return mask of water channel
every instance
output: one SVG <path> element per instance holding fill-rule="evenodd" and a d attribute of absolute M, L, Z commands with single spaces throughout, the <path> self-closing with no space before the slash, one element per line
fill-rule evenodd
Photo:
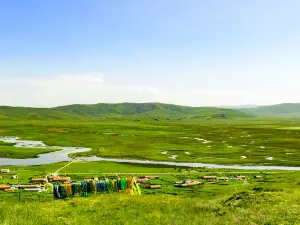
<path fill-rule="evenodd" d="M 74 147 L 50 146 L 45 145 L 42 141 L 38 141 L 22 140 L 17 137 L 0 137 L 0 141 L 14 144 L 15 147 L 28 148 L 35 148 L 60 149 L 62 150 L 41 154 L 40 154 L 35 158 L 18 159 L 10 158 L 0 158 L 0 165 L 34 165 L 49 164 L 67 161 L 74 160 L 68 156 L 71 153 L 86 152 L 91 150 L 90 148 Z M 191 167 L 214 168 L 223 169 L 233 169 L 256 170 L 300 170 L 300 167 L 277 166 L 247 165 L 228 165 L 212 164 L 196 162 L 181 162 L 163 161 L 141 160 L 133 159 L 111 158 L 105 158 L 93 156 L 91 157 L 81 157 L 77 159 L 84 161 L 105 161 L 123 163 L 153 164 L 164 165 L 176 166 Z"/>

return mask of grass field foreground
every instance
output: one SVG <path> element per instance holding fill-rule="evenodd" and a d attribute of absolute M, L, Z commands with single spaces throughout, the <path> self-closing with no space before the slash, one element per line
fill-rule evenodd
<path fill-rule="evenodd" d="M 5 202 L 0 203 L 0 208 L 6 208 L 0 211 L 0 216 L 1 224 L 20 224 L 24 225 L 51 224 L 129 224 L 217 224 L 288 224 L 296 224 L 300 223 L 300 219 L 299 192 L 296 196 L 294 191 L 291 193 L 286 192 L 278 197 L 278 193 L 261 193 L 253 191 L 244 191 L 229 195 L 225 195 L 219 199 L 207 201 L 199 198 L 184 198 L 176 196 L 144 196 L 104 195 L 86 199 L 75 199 L 68 201 L 62 201 L 41 203 L 37 202 L 13 204 Z"/>

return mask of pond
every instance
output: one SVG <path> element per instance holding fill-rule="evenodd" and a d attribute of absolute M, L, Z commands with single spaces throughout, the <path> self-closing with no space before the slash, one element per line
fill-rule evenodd
<path fill-rule="evenodd" d="M 21 139 L 17 137 L 0 137 L 0 141 L 2 141 L 8 143 L 12 143 L 16 147 L 25 148 L 23 149 L 29 148 L 33 148 L 62 149 L 59 151 L 55 151 L 38 155 L 37 158 L 16 159 L 14 158 L 0 158 L 0 165 L 34 165 L 49 164 L 66 161 L 70 161 L 71 159 L 69 156 L 70 153 L 84 152 L 92 150 L 89 148 L 67 147 L 57 146 L 48 146 L 46 145 L 41 141 L 19 140 Z"/>

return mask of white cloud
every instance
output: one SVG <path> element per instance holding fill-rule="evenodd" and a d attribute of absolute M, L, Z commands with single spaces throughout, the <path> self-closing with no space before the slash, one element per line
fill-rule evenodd
<path fill-rule="evenodd" d="M 226 90 L 210 89 L 204 89 L 202 90 L 195 90 L 191 93 L 197 94 L 209 96 L 233 96 L 249 94 L 250 92 L 238 90 Z"/>
<path fill-rule="evenodd" d="M 114 84 L 106 83 L 105 77 L 101 74 L 80 74 L 78 75 L 64 75 L 40 77 L 6 77 L 0 76 L 0 105 L 26 106 L 39 107 L 49 107 L 61 105 L 76 104 L 114 103 L 125 102 L 155 102 L 170 103 L 182 105 L 199 106 L 241 105 L 250 104 L 257 104 L 261 105 L 268 104 L 273 104 L 285 102 L 299 102 L 298 97 L 300 94 L 300 89 L 291 85 L 287 88 L 287 81 L 291 83 L 290 79 L 281 81 L 282 87 L 273 85 L 253 85 L 247 89 L 223 87 L 216 87 L 216 84 L 208 84 L 206 88 L 198 88 L 192 91 L 187 87 L 184 88 L 180 87 L 172 88 L 177 83 L 164 87 L 157 87 L 137 84 L 133 85 L 125 84 Z"/>
<path fill-rule="evenodd" d="M 80 103 L 85 104 L 92 104 L 102 102 L 106 102 L 110 103 L 130 101 L 135 102 L 154 101 L 157 93 L 155 89 L 150 87 L 132 86 L 128 86 L 126 85 L 120 86 L 105 84 L 103 75 L 99 74 L 84 74 L 82 75 L 64 75 L 48 77 L 34 77 L 12 78 L 5 77 L 0 79 L 0 105 L 34 106 L 35 107 L 48 107 L 60 105 Z"/>

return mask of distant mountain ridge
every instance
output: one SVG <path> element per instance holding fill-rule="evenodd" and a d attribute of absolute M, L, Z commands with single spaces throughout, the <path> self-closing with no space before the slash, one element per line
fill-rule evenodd
<path fill-rule="evenodd" d="M 264 106 L 246 105 L 247 108 L 238 108 L 241 106 L 236 106 L 236 108 L 226 107 L 228 108 L 214 107 L 195 107 L 158 103 L 117 103 L 115 104 L 103 103 L 93 104 L 89 105 L 79 104 L 55 107 L 53 108 L 43 108 L 21 107 L 0 106 L 0 119 L 6 118 L 29 119 L 78 119 L 88 117 L 141 117 L 158 118 L 156 117 L 173 118 L 199 119 L 208 118 L 238 118 L 261 117 L 300 117 L 300 103 L 286 103 L 274 105 Z"/>
<path fill-rule="evenodd" d="M 227 106 L 229 105 L 222 106 L 218 106 L 219 108 L 223 108 L 238 109 L 242 109 L 253 108 L 257 108 L 262 106 L 260 105 L 251 104 L 247 105 L 239 105 Z"/>
<path fill-rule="evenodd" d="M 54 109 L 62 112 L 80 115 L 85 116 L 119 116 L 158 117 L 174 117 L 193 118 L 220 117 L 224 116 L 227 118 L 232 118 L 239 117 L 237 118 L 250 117 L 246 114 L 236 110 L 228 109 L 222 109 L 214 107 L 196 107 L 182 106 L 170 104 L 156 103 L 119 103 L 115 104 L 99 103 L 100 104 L 88 105 L 75 105 L 63 106 L 54 108 Z"/>
<path fill-rule="evenodd" d="M 281 103 L 283 104 L 279 104 L 267 106 L 262 106 L 254 108 L 248 108 L 238 109 L 239 111 L 256 116 L 267 117 L 300 117 L 300 103 Z"/>
<path fill-rule="evenodd" d="M 73 119 L 87 117 L 139 117 L 160 118 L 158 117 L 170 118 L 203 119 L 218 118 L 222 119 L 231 118 L 247 118 L 252 116 L 246 114 L 246 113 L 231 109 L 226 109 L 214 107 L 193 107 L 159 103 L 118 103 L 114 104 L 100 103 L 99 104 L 87 105 L 76 104 L 51 108 L 40 108 L 18 107 L 0 106 L 0 118 L 11 118 L 34 119 Z"/>

